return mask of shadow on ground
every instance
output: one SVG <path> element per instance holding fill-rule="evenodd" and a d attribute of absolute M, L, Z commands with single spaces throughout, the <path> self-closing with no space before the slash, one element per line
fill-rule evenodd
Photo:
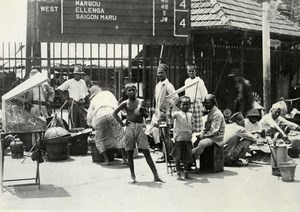
<path fill-rule="evenodd" d="M 56 186 L 52 184 L 45 184 L 41 185 L 40 191 L 37 186 L 27 186 L 17 187 L 19 186 L 13 187 L 13 188 L 15 195 L 19 197 L 20 198 L 28 199 L 29 198 L 50 198 L 67 197 L 71 197 L 71 196 L 64 188 Z M 13 194 L 13 191 L 9 191 L 12 192 Z"/>

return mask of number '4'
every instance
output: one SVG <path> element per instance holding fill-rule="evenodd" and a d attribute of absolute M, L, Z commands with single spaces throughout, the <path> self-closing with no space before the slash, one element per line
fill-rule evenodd
<path fill-rule="evenodd" d="M 186 23 L 185 19 L 182 19 L 180 23 L 178 24 L 181 25 L 184 29 L 186 27 Z"/>
<path fill-rule="evenodd" d="M 183 0 L 180 4 L 181 7 L 183 7 L 183 9 L 186 9 L 186 0 Z"/>

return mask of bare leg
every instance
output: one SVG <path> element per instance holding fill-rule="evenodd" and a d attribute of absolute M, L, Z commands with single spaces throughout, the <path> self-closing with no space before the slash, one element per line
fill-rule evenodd
<path fill-rule="evenodd" d="M 110 165 L 109 159 L 107 153 L 107 151 L 103 151 L 105 152 L 102 152 L 102 154 L 105 160 L 104 165 L 108 166 L 109 165 Z"/>
<path fill-rule="evenodd" d="M 126 152 L 124 148 L 120 150 L 122 151 L 121 152 L 123 161 L 122 163 L 127 165 L 128 163 L 126 156 Z"/>
<path fill-rule="evenodd" d="M 127 155 L 128 163 L 130 169 L 131 175 L 132 183 L 135 183 L 136 181 L 136 179 L 134 169 L 133 153 L 133 150 L 129 150 L 131 151 L 126 151 Z"/>
<path fill-rule="evenodd" d="M 176 165 L 177 175 L 177 180 L 183 180 L 181 176 L 181 172 L 182 172 L 180 165 L 180 161 L 178 160 L 175 161 Z"/>
<path fill-rule="evenodd" d="M 148 165 L 149 165 L 150 168 L 154 176 L 154 181 L 160 182 L 164 182 L 158 175 L 157 170 L 150 154 L 150 151 L 147 149 L 143 149 L 141 150 L 144 155 Z"/>
<path fill-rule="evenodd" d="M 189 164 L 185 163 L 184 166 L 184 175 L 185 179 L 193 180 L 191 179 L 193 179 L 188 173 Z"/>

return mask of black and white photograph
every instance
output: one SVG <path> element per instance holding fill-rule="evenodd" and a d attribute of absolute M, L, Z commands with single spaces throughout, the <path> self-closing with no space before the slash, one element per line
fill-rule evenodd
<path fill-rule="evenodd" d="M 300 0 L 0 0 L 0 167 L 1 176 L 0 211 L 39 211 L 168 212 L 186 211 L 223 212 L 300 212 L 300 157 Z"/>

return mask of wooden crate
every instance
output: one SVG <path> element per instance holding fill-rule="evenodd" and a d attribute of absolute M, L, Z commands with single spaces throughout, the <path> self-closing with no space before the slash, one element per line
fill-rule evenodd
<path fill-rule="evenodd" d="M 205 148 L 204 152 L 201 154 L 200 159 L 200 171 L 219 172 L 225 171 L 224 170 L 224 148 L 223 146 L 219 146 L 215 144 L 211 146 Z"/>

